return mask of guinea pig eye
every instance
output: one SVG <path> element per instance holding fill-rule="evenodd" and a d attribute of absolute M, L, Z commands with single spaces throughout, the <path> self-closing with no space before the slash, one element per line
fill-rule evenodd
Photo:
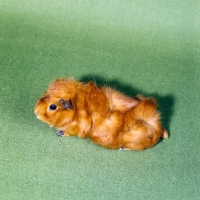
<path fill-rule="evenodd" d="M 51 111 L 56 110 L 57 106 L 55 104 L 51 104 L 49 107 L 49 108 Z"/>

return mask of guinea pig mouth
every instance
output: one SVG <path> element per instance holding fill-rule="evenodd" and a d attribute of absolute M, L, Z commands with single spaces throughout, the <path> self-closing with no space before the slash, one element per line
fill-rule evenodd
<path fill-rule="evenodd" d="M 38 115 L 37 116 L 36 114 L 37 119 L 41 120 L 40 119 Z"/>
<path fill-rule="evenodd" d="M 36 117 L 39 119 L 39 116 L 37 112 L 35 112 Z"/>

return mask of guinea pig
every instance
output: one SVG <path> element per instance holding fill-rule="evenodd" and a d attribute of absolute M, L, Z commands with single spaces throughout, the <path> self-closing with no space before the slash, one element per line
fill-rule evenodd
<path fill-rule="evenodd" d="M 49 85 L 47 90 L 42 97 L 38 99 L 37 103 L 34 109 L 35 114 L 38 119 L 58 129 L 57 136 L 77 136 L 81 138 L 90 138 L 94 143 L 110 149 L 129 150 L 143 150 L 152 147 L 162 138 L 168 138 L 168 133 L 162 126 L 160 119 L 160 114 L 157 110 L 157 106 L 156 101 L 152 98 L 145 98 L 139 94 L 134 98 L 129 97 L 109 87 L 98 87 L 95 83 L 91 82 L 85 84 L 81 82 L 71 79 L 57 79 Z"/>

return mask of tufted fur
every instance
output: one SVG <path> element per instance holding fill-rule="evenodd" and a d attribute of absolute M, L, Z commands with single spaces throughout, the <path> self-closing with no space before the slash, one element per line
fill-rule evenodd
<path fill-rule="evenodd" d="M 92 82 L 86 84 L 70 79 L 58 79 L 51 83 L 45 93 L 37 102 L 34 111 L 38 119 L 46 123 L 59 129 L 58 135 L 70 136 L 71 135 L 77 136 L 83 138 L 89 137 L 96 144 L 112 149 L 119 148 L 134 150 L 143 150 L 152 147 L 158 142 L 161 137 L 168 138 L 168 133 L 162 126 L 160 120 L 160 113 L 156 111 L 157 105 L 154 99 L 150 98 L 145 98 L 139 95 L 135 98 L 131 98 L 109 87 L 99 87 Z"/>

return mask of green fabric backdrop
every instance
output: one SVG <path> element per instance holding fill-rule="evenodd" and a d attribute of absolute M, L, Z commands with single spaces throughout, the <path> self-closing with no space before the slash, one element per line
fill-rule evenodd
<path fill-rule="evenodd" d="M 199 117 L 200 59 L 200 25 L 199 1 L 191 0 L 156 1 L 120 0 L 77 0 L 73 1 L 67 0 L 0 0 L 0 196 L 0 200 L 26 199 L 71 199 L 142 200 L 196 200 L 200 198 L 200 140 Z M 162 113 L 162 122 L 170 134 L 170 138 L 161 142 L 153 148 L 142 152 L 109 150 L 93 144 L 88 139 L 82 140 L 75 137 L 60 138 L 55 135 L 56 130 L 37 120 L 33 112 L 36 101 L 42 94 L 50 82 L 57 77 L 73 77 L 83 81 L 94 80 L 98 83 L 111 86 L 133 97 L 138 93 L 156 97 L 159 103 L 159 109 Z"/>

